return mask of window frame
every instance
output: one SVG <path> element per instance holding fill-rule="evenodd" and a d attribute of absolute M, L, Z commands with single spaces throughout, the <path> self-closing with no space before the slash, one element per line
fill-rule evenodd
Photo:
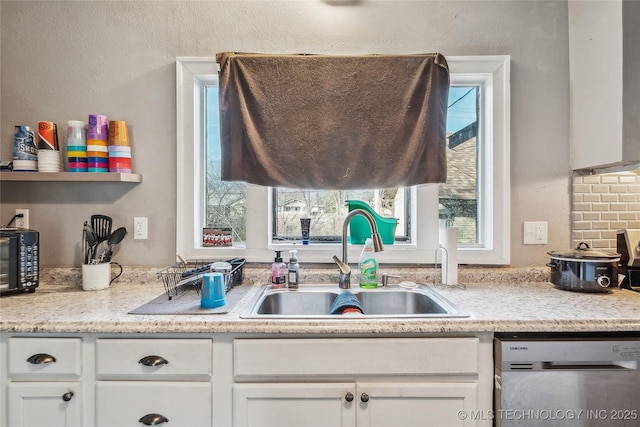
<path fill-rule="evenodd" d="M 204 86 L 218 83 L 217 65 L 214 57 L 177 57 L 176 62 L 176 86 L 177 138 L 176 252 L 187 259 L 217 259 L 243 257 L 252 262 L 271 262 L 275 250 L 287 251 L 294 248 L 299 250 L 299 258 L 304 262 L 332 263 L 331 256 L 341 253 L 341 243 L 327 243 L 304 246 L 287 242 L 271 242 L 273 202 L 272 188 L 246 184 L 247 238 L 243 244 L 230 247 L 202 248 L 199 240 L 204 209 L 194 206 L 203 206 L 205 169 L 204 148 Z M 481 84 L 481 119 L 479 130 L 482 134 L 481 140 L 489 142 L 478 147 L 481 158 L 479 174 L 479 191 L 484 195 L 478 200 L 479 230 L 479 245 L 459 245 L 458 258 L 460 264 L 508 265 L 510 261 L 510 56 L 505 55 L 489 56 L 447 56 L 451 84 Z M 380 257 L 381 263 L 412 264 L 433 263 L 439 239 L 438 218 L 438 185 L 423 185 L 410 188 L 412 200 L 411 207 L 411 243 L 398 243 L 386 246 Z M 359 245 L 349 245 L 349 260 L 355 261 L 361 249 Z"/>

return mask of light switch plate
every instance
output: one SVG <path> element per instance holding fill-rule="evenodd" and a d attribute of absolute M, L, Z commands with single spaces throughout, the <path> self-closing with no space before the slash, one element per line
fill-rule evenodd
<path fill-rule="evenodd" d="M 523 244 L 527 245 L 546 244 L 548 243 L 548 223 L 545 221 L 540 221 L 538 222 L 524 222 L 524 238 Z"/>

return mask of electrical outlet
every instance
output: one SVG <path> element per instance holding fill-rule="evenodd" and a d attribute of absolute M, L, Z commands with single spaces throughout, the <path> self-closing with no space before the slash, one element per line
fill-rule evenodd
<path fill-rule="evenodd" d="M 16 209 L 15 213 L 17 214 L 15 215 L 21 214 L 24 216 L 21 218 L 17 217 L 14 222 L 15 227 L 18 228 L 23 228 L 28 229 L 29 227 L 29 209 Z"/>
<path fill-rule="evenodd" d="M 541 221 L 539 222 L 524 222 L 524 239 L 523 243 L 526 245 L 537 244 L 548 244 L 548 223 L 545 221 Z"/>
<path fill-rule="evenodd" d="M 134 217 L 134 240 L 143 240 L 148 239 L 148 217 Z"/>

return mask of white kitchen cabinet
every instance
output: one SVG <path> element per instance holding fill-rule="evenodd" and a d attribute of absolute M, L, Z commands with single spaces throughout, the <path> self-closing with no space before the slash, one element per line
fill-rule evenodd
<path fill-rule="evenodd" d="M 96 390 L 96 427 L 155 425 L 200 427 L 212 427 L 212 422 L 211 410 L 212 404 L 211 383 L 207 382 L 153 382 L 131 381 L 99 381 Z"/>
<path fill-rule="evenodd" d="M 350 427 L 379 426 L 460 426 L 489 427 L 491 421 L 465 420 L 457 412 L 487 411 L 491 408 L 493 372 L 491 334 L 460 337 L 441 335 L 427 338 L 359 337 L 306 335 L 302 336 L 227 334 L 68 334 L 64 335 L 0 333 L 0 427 L 81 425 L 87 427 L 135 426 L 170 420 L 162 425 L 211 426 L 346 426 Z M 54 356 L 55 362 L 32 364 L 26 359 L 40 353 Z"/>
<path fill-rule="evenodd" d="M 80 380 L 82 372 L 81 347 L 82 341 L 78 338 L 42 338 L 17 337 L 9 339 L 7 356 L 8 368 L 7 403 L 8 425 L 12 427 L 71 426 L 80 426 L 82 422 L 82 392 Z"/>
<path fill-rule="evenodd" d="M 477 408 L 477 382 L 451 382 L 425 381 L 421 383 L 358 383 L 356 394 L 358 400 L 357 427 L 457 427 L 472 425 L 471 421 L 465 420 L 461 414 L 466 414 Z M 368 402 L 362 402 L 363 393 L 368 398 Z"/>
<path fill-rule="evenodd" d="M 304 426 L 395 427 L 427 426 L 448 427 L 476 425 L 474 420 L 466 419 L 463 415 L 479 410 L 479 342 L 477 338 L 467 338 L 343 339 L 235 339 L 234 344 L 234 376 L 233 427 Z"/>
<path fill-rule="evenodd" d="M 8 369 L 11 380 L 32 381 L 78 379 L 82 373 L 82 340 L 78 338 L 47 338 L 13 337 L 8 340 Z"/>
<path fill-rule="evenodd" d="M 608 168 L 612 170 L 630 168 L 640 163 L 640 80 L 637 73 L 640 68 L 640 55 L 637 42 L 640 38 L 640 3 L 632 1 L 610 0 L 612 1 L 590 2 L 568 1 L 570 72 L 570 112 L 571 168 L 575 170 Z"/>
<path fill-rule="evenodd" d="M 105 380 L 109 379 L 138 380 L 203 380 L 207 381 L 211 378 L 212 370 L 212 339 L 123 339 L 101 338 L 96 340 L 96 375 L 98 379 Z"/>
<path fill-rule="evenodd" d="M 96 427 L 136 425 L 172 425 L 196 427 L 212 426 L 212 389 L 211 380 L 213 359 L 211 339 L 126 339 L 98 338 L 96 342 Z"/>
<path fill-rule="evenodd" d="M 234 385 L 234 427 L 322 427 L 326 426 L 347 427 L 423 427 L 427 426 L 450 427 L 472 425 L 459 414 L 466 414 L 476 407 L 477 384 L 473 383 L 440 383 L 436 382 L 414 383 L 388 382 L 361 382 L 355 383 L 332 383 L 238 384 Z"/>
<path fill-rule="evenodd" d="M 12 427 L 80 427 L 82 423 L 82 394 L 79 382 L 10 382 L 8 386 L 8 425 Z"/>
<path fill-rule="evenodd" d="M 271 383 L 267 384 L 235 384 L 233 394 L 234 409 L 233 416 L 233 427 L 323 427 L 327 426 L 340 427 L 351 427 L 355 426 L 356 416 L 355 387 L 353 383 L 292 383 L 282 384 Z M 352 402 L 347 402 L 345 398 L 350 393 Z"/>

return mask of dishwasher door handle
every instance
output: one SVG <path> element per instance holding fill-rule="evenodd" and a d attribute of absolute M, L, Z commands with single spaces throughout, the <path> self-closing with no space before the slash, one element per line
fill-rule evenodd
<path fill-rule="evenodd" d="M 542 366 L 544 370 L 569 370 L 573 371 L 578 370 L 592 371 L 595 370 L 599 371 L 608 370 L 638 370 L 637 362 L 609 362 L 595 363 L 591 362 L 587 363 L 577 362 L 543 362 Z"/>

